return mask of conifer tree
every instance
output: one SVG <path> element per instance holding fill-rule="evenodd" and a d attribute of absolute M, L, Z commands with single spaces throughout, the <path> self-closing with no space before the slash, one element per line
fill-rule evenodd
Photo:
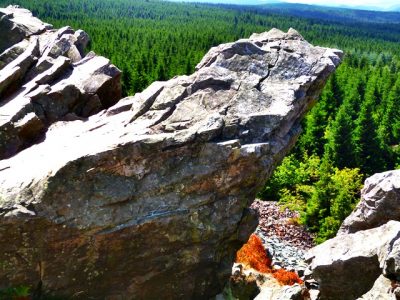
<path fill-rule="evenodd" d="M 376 172 L 385 170 L 386 164 L 383 158 L 385 155 L 382 145 L 377 133 L 377 129 L 378 127 L 374 120 L 373 111 L 374 113 L 374 104 L 376 103 L 375 92 L 375 86 L 372 84 L 367 87 L 366 95 L 363 103 L 362 103 L 360 112 L 356 122 L 356 127 L 354 131 L 353 139 L 356 162 L 364 174 L 371 175 Z"/>
<path fill-rule="evenodd" d="M 347 102 L 341 106 L 335 119 L 331 124 L 328 136 L 328 141 L 326 145 L 326 154 L 329 158 L 333 165 L 341 169 L 347 167 L 355 167 L 355 160 L 353 147 L 352 142 L 352 137 L 354 129 L 354 122 L 351 117 L 354 113 L 350 104 Z"/>

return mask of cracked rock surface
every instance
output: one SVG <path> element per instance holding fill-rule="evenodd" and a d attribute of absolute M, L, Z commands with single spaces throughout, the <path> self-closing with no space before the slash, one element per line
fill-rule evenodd
<path fill-rule="evenodd" d="M 113 106 L 115 94 L 119 94 L 119 85 L 115 83 L 118 71 L 106 59 L 89 54 L 83 58 L 78 57 L 80 46 L 87 39 L 82 32 L 65 28 L 60 31 L 47 31 L 39 36 L 30 36 L 19 42 L 24 49 L 10 64 L 28 59 L 29 65 L 21 78 L 36 78 L 27 82 L 39 86 L 28 91 L 5 83 L 2 95 L 17 95 L 11 100 L 2 100 L 0 110 L 16 100 L 25 113 L 15 113 L 1 123 L 10 128 L 10 141 L 22 131 L 43 127 L 46 132 L 41 141 L 18 153 L 22 147 L 15 147 L 16 155 L 0 161 L 0 287 L 21 284 L 40 285 L 45 292 L 56 295 L 78 295 L 84 299 L 207 299 L 219 293 L 229 277 L 235 254 L 257 226 L 256 214 L 248 209 L 258 190 L 295 142 L 301 130 L 300 122 L 305 113 L 315 102 L 328 77 L 340 62 L 342 51 L 312 46 L 292 28 L 287 34 L 276 29 L 245 39 L 213 48 L 199 64 L 194 74 L 175 78 L 167 82 L 155 82 L 142 93 L 121 100 Z M 59 71 L 66 63 L 69 69 L 67 73 Z M 97 114 L 89 116 L 102 107 L 110 107 Z M 2 142 L 5 148 L 12 142 Z M 6 74 L 13 74 L 10 67 Z"/>
<path fill-rule="evenodd" d="M 120 71 L 105 58 L 96 55 L 92 52 L 85 55 L 84 50 L 89 40 L 88 34 L 81 30 L 75 31 L 68 26 L 54 31 L 51 25 L 44 23 L 32 16 L 30 11 L 14 6 L 10 6 L 0 10 L 0 159 L 8 158 L 41 139 L 50 125 L 57 121 L 85 118 L 113 105 L 121 98 Z"/>

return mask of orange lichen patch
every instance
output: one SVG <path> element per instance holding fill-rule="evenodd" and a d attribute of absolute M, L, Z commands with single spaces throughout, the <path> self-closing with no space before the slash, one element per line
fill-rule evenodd
<path fill-rule="evenodd" d="M 274 270 L 273 274 L 274 278 L 278 280 L 282 285 L 293 285 L 297 283 L 300 284 L 304 283 L 303 282 L 295 272 L 293 272 L 287 271 L 283 269 L 278 269 L 280 270 Z"/>
<path fill-rule="evenodd" d="M 293 285 L 297 283 L 302 284 L 303 282 L 295 272 L 288 271 L 284 269 L 274 270 L 271 266 L 271 260 L 268 256 L 260 238 L 256 235 L 252 234 L 249 239 L 247 243 L 243 245 L 241 249 L 237 252 L 236 257 L 236 263 L 240 263 L 248 267 L 250 267 L 262 273 L 272 273 L 273 277 L 282 285 Z"/>
<path fill-rule="evenodd" d="M 241 249 L 237 252 L 236 257 L 236 262 L 241 263 L 250 267 L 260 272 L 264 273 L 268 273 L 272 272 L 271 267 L 271 261 L 267 255 L 261 240 L 256 234 L 252 234 L 249 239 L 247 243 L 243 245 Z"/>

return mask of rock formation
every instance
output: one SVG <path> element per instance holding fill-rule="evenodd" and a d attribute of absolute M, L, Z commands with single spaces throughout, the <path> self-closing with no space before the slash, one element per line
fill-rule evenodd
<path fill-rule="evenodd" d="M 310 268 L 313 276 L 320 284 L 321 299 L 391 299 L 395 299 L 400 296 L 400 288 L 398 288 L 400 279 L 400 215 L 399 211 L 400 199 L 400 169 L 374 175 L 366 180 L 362 193 L 361 201 L 353 212 L 344 222 L 337 236 L 330 240 L 312 249 L 309 254 Z"/>
<path fill-rule="evenodd" d="M 376 174 L 366 180 L 363 190 L 361 192 L 361 200 L 351 215 L 345 219 L 339 231 L 339 234 L 343 234 L 356 232 L 362 230 L 370 229 L 384 224 L 391 220 L 400 221 L 400 170 L 396 170 L 383 173 Z"/>
<path fill-rule="evenodd" d="M 29 11 L 14 6 L 10 6 L 5 9 L 0 9 L 0 31 L 2 35 L 0 41 L 0 106 L 0 160 L 13 155 L 41 138 L 51 124 L 57 121 L 84 118 L 96 113 L 116 103 L 121 97 L 120 71 L 105 58 L 89 53 L 85 56 L 84 49 L 89 41 L 88 35 L 81 30 L 75 31 L 68 27 L 53 31 L 51 26 L 33 17 Z"/>
<path fill-rule="evenodd" d="M 0 287 L 27 284 L 54 295 L 72 295 L 86 299 L 206 299 L 219 293 L 229 276 L 236 251 L 246 241 L 257 225 L 257 220 L 248 208 L 256 194 L 276 165 L 291 148 L 300 132 L 300 120 L 315 101 L 328 77 L 340 62 L 341 51 L 311 46 L 294 30 L 284 33 L 276 29 L 211 49 L 198 66 L 194 75 L 177 77 L 167 82 L 156 82 L 143 92 L 112 105 L 120 94 L 118 70 L 105 59 L 91 54 L 81 58 L 87 36 L 82 32 L 66 28 L 55 31 L 33 19 L 41 30 L 24 33 L 1 47 L 8 47 L 1 55 L 5 65 L 1 71 L 1 99 L 0 115 L 5 115 L 0 139 L 3 159 L 0 164 Z M 1 10 L 8 22 L 15 22 L 19 13 L 28 13 L 15 8 Z M 15 77 L 9 84 L 7 74 Z M 88 118 L 92 113 L 110 107 Z"/>

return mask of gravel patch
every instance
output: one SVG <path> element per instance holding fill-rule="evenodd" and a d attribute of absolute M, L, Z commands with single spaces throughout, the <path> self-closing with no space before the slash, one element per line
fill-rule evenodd
<path fill-rule="evenodd" d="M 290 271 L 296 271 L 302 277 L 307 266 L 305 259 L 305 252 L 314 246 L 314 236 L 306 230 L 303 225 L 298 225 L 299 213 L 279 206 L 277 202 L 256 200 L 251 207 L 257 211 L 259 215 L 259 225 L 255 233 L 261 238 L 272 260 L 272 264 L 274 268 L 284 268 Z"/>

